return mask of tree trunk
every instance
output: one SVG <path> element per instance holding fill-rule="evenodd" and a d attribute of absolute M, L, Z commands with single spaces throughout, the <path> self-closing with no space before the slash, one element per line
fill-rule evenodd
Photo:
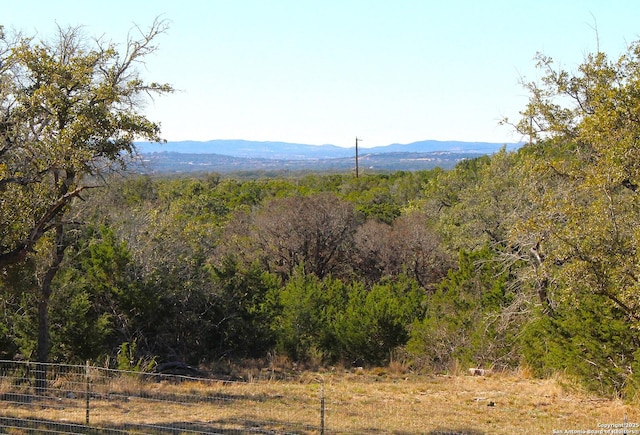
<path fill-rule="evenodd" d="M 40 298 L 38 304 L 38 337 L 36 358 L 38 362 L 44 363 L 48 362 L 50 345 L 49 340 L 49 331 L 48 310 L 50 295 L 50 288 L 48 289 L 41 288 Z"/>
<path fill-rule="evenodd" d="M 38 336 L 37 349 L 36 388 L 39 394 L 43 394 L 46 390 L 47 385 L 46 376 L 46 364 L 49 360 L 50 342 L 50 335 L 48 313 L 49 303 L 52 290 L 51 284 L 64 258 L 64 253 L 66 246 L 64 242 L 64 228 L 62 223 L 58 223 L 55 228 L 56 233 L 55 238 L 55 245 L 52 261 L 42 280 L 40 287 L 40 296 L 38 304 Z"/>
<path fill-rule="evenodd" d="M 43 395 L 46 391 L 47 384 L 46 380 L 47 370 L 46 362 L 48 361 L 50 345 L 49 340 L 49 326 L 48 317 L 49 295 L 40 294 L 41 295 L 38 305 L 38 336 L 36 358 L 37 362 L 36 367 L 36 390 L 39 395 Z"/>

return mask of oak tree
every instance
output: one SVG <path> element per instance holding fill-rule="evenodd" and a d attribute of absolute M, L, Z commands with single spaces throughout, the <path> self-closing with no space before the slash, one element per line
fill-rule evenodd
<path fill-rule="evenodd" d="M 294 196 L 269 200 L 254 216 L 253 238 L 262 253 L 268 270 L 289 277 L 297 266 L 304 265 L 306 271 L 322 278 L 330 274 L 344 273 L 345 259 L 351 246 L 356 226 L 356 216 L 351 204 L 329 193 L 307 196 Z"/>
<path fill-rule="evenodd" d="M 539 265 L 538 269 L 553 285 L 548 287 L 547 296 L 550 308 L 547 312 L 564 331 L 571 329 L 584 332 L 585 328 L 596 327 L 584 337 L 609 337 L 607 342 L 565 342 L 566 347 L 578 346 L 574 351 L 582 356 L 567 363 L 585 379 L 596 379 L 618 391 L 619 385 L 630 384 L 637 338 L 633 340 L 614 341 L 620 334 L 611 328 L 603 335 L 600 330 L 606 325 L 618 324 L 622 318 L 627 324 L 627 332 L 636 330 L 640 317 L 640 232 L 637 224 L 640 217 L 640 163 L 640 42 L 634 42 L 615 60 L 601 52 L 589 54 L 575 72 L 557 68 L 549 56 L 539 55 L 537 59 L 543 74 L 541 81 L 524 84 L 530 93 L 530 99 L 516 128 L 531 139 L 526 151 L 535 158 L 529 180 L 535 183 L 543 179 L 532 198 L 539 213 L 520 223 L 518 232 L 536 236 L 533 253 Z M 617 313 L 610 323 L 580 321 L 578 316 L 572 315 L 572 322 L 580 322 L 569 327 L 564 313 L 583 313 L 586 306 L 592 307 L 589 311 Z M 607 354 L 587 349 L 616 348 Z"/>
<path fill-rule="evenodd" d="M 518 128 L 531 135 L 540 158 L 538 174 L 556 182 L 538 195 L 537 201 L 546 212 L 529 221 L 528 230 L 546 228 L 552 230 L 541 232 L 545 238 L 538 241 L 547 265 L 559 273 L 566 285 L 575 289 L 586 286 L 596 293 L 609 299 L 620 308 L 634 321 L 640 320 L 640 301 L 636 296 L 640 288 L 637 247 L 640 235 L 637 224 L 640 213 L 640 203 L 637 192 L 640 181 L 640 92 L 640 43 L 633 43 L 619 59 L 612 61 L 603 53 L 589 54 L 576 73 L 554 69 L 552 59 L 539 55 L 539 66 L 546 72 L 541 84 L 528 83 L 531 97 Z"/>
<path fill-rule="evenodd" d="M 167 30 L 166 22 L 156 20 L 146 32 L 137 27 L 138 37 L 129 36 L 123 50 L 113 43 L 100 39 L 91 40 L 84 36 L 81 27 L 59 28 L 56 37 L 49 41 L 20 37 L 2 37 L 0 44 L 0 272 L 31 257 L 43 263 L 38 279 L 40 290 L 40 341 L 37 359 L 46 361 L 48 352 L 47 308 L 53 279 L 63 259 L 67 242 L 66 229 L 74 223 L 70 215 L 71 208 L 85 190 L 101 185 L 104 174 L 124 168 L 135 154 L 134 140 L 144 139 L 159 142 L 160 125 L 146 118 L 141 110 L 144 97 L 171 92 L 172 86 L 144 81 L 138 70 L 145 58 L 156 51 L 155 39 Z"/>

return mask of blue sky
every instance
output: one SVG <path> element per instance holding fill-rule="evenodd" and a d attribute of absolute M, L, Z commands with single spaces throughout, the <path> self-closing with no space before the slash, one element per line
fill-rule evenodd
<path fill-rule="evenodd" d="M 521 140 L 509 127 L 499 126 L 497 121 L 506 116 L 515 120 L 528 99 L 519 81 L 536 79 L 533 56 L 542 51 L 567 69 L 575 70 L 586 54 L 599 48 L 614 58 L 621 55 L 630 42 L 640 39 L 640 3 L 636 0 L 581 1 L 423 0 L 126 0 L 94 1 L 82 0 L 43 0 L 21 1 L 1 0 L 0 24 L 46 38 L 54 33 L 56 26 L 83 25 L 86 33 L 123 43 L 134 23 L 146 29 L 158 15 L 171 22 L 169 32 L 158 40 L 160 50 L 149 58 L 142 75 L 151 81 L 168 82 L 180 91 L 148 103 L 143 110 L 152 120 L 161 122 L 164 137 L 169 140 L 240 139 L 352 146 L 356 135 L 364 139 L 364 147 L 431 139 L 498 142 L 515 142 Z"/>

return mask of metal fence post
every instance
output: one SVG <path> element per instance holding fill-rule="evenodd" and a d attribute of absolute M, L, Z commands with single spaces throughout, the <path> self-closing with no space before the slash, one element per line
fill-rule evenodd
<path fill-rule="evenodd" d="M 86 425 L 89 426 L 90 416 L 90 382 L 89 369 L 90 367 L 88 359 L 86 362 L 86 392 L 85 390 L 86 396 Z"/>
<path fill-rule="evenodd" d="M 325 423 L 325 400 L 324 383 L 325 382 L 321 381 L 321 396 L 320 423 L 320 435 L 324 435 Z"/>

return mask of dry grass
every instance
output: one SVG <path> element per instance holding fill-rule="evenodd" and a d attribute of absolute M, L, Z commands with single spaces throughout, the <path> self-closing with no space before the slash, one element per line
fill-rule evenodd
<path fill-rule="evenodd" d="M 320 400 L 322 387 L 325 395 L 325 426 L 328 433 L 382 433 L 411 434 L 424 433 L 551 434 L 555 431 L 600 429 L 599 425 L 622 423 L 626 419 L 631 423 L 640 423 L 640 406 L 591 396 L 561 378 L 540 380 L 530 378 L 526 372 L 488 376 L 420 376 L 401 373 L 397 370 L 355 371 L 307 374 L 290 381 L 256 380 L 249 382 L 233 382 L 142 383 L 136 380 L 122 379 L 110 385 L 108 389 L 122 391 L 121 395 L 108 395 L 96 390 L 91 401 L 91 423 L 97 426 L 124 427 L 131 424 L 157 424 L 169 427 L 182 427 L 186 424 L 205 424 L 241 430 L 260 424 L 261 429 L 315 433 L 320 424 Z M 36 414 L 49 420 L 84 423 L 85 412 L 80 399 L 77 407 L 65 401 L 46 407 L 40 402 L 37 407 L 14 403 L 4 407 L 3 414 L 18 417 L 32 417 Z"/>
<path fill-rule="evenodd" d="M 555 430 L 578 429 L 597 429 L 599 424 L 622 423 L 626 417 L 631 422 L 640 422 L 640 407 L 625 404 L 620 401 L 598 399 L 566 385 L 560 379 L 538 380 L 517 375 L 473 376 L 446 376 L 391 378 L 373 378 L 364 374 L 359 376 L 342 376 L 331 380 L 328 394 L 332 399 L 328 413 L 327 426 L 338 431 L 354 433 L 373 429 L 387 433 L 427 433 L 431 432 L 508 434 L 521 433 L 534 434 L 551 433 Z"/>

